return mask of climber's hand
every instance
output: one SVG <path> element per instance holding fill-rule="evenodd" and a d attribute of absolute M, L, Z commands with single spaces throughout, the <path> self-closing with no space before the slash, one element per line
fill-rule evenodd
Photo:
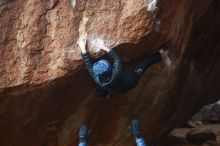
<path fill-rule="evenodd" d="M 167 50 L 168 50 L 172 47 L 171 42 L 172 41 L 167 41 L 160 47 L 160 49 Z"/>
<path fill-rule="evenodd" d="M 82 53 L 86 53 L 86 36 L 81 36 L 78 40 L 77 42 L 80 48 Z"/>
<path fill-rule="evenodd" d="M 101 49 L 107 52 L 110 52 L 110 49 L 106 47 L 102 47 Z"/>
<path fill-rule="evenodd" d="M 159 52 L 162 56 L 164 56 L 168 55 L 169 51 L 169 50 L 160 49 Z"/>
<path fill-rule="evenodd" d="M 109 52 L 111 50 L 103 43 L 105 42 L 100 42 L 99 46 L 100 44 L 100 49 L 105 50 L 103 51 Z"/>
<path fill-rule="evenodd" d="M 81 125 L 80 129 L 79 130 L 79 136 L 80 142 L 86 142 L 88 139 L 91 133 L 91 130 L 88 130 L 86 125 Z"/>

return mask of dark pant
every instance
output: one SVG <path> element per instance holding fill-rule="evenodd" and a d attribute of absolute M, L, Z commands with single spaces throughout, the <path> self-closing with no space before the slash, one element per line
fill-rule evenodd
<path fill-rule="evenodd" d="M 137 82 L 139 79 L 144 73 L 147 68 L 156 63 L 160 61 L 161 59 L 161 54 L 158 52 L 156 52 L 149 56 L 144 59 L 143 60 L 139 66 L 137 67 L 136 68 L 132 73 L 132 76 L 133 80 Z"/>
<path fill-rule="evenodd" d="M 156 63 L 160 61 L 161 59 L 161 54 L 158 52 L 156 52 L 142 60 L 142 62 L 138 65 L 134 71 L 128 73 L 124 73 L 123 76 L 118 79 L 111 89 L 109 89 L 109 90 L 114 92 L 115 93 L 124 93 L 135 87 L 140 78 L 144 73 L 147 68 Z M 104 97 L 108 94 L 108 90 L 105 89 L 101 89 L 103 88 L 98 86 L 96 88 L 97 92 L 97 96 L 100 97 Z"/>
<path fill-rule="evenodd" d="M 107 96 L 108 95 L 108 91 L 103 89 L 101 88 L 103 87 L 97 86 L 96 87 L 96 91 L 97 97 L 98 97 L 102 98 Z"/>

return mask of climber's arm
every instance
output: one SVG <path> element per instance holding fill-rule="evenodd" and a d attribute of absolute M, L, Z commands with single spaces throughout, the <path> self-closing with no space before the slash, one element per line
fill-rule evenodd
<path fill-rule="evenodd" d="M 97 85 L 102 86 L 102 84 L 98 78 L 98 77 L 94 75 L 92 67 L 93 67 L 93 61 L 89 53 L 89 52 L 86 51 L 86 39 L 83 37 L 81 37 L 77 42 L 80 47 L 82 55 L 82 57 L 84 61 L 86 68 L 91 76 L 92 76 Z"/>
<path fill-rule="evenodd" d="M 91 76 L 94 77 L 94 74 L 92 70 L 93 63 L 90 55 L 86 50 L 86 38 L 87 37 L 83 36 L 79 38 L 77 42 L 80 48 L 82 54 L 82 58 L 83 58 L 86 68 Z"/>
<path fill-rule="evenodd" d="M 114 71 L 113 75 L 112 79 L 113 77 L 113 80 L 117 78 L 121 73 L 122 75 L 123 67 L 123 62 L 121 57 L 114 49 L 110 49 L 106 46 L 103 44 L 100 46 L 101 49 L 109 53 L 107 54 L 112 58 L 113 62 L 113 71 Z"/>
<path fill-rule="evenodd" d="M 114 49 L 110 49 L 103 44 L 102 43 L 101 49 L 107 52 L 108 52 L 108 54 L 112 59 L 114 63 L 113 62 L 113 66 L 114 70 L 118 73 L 116 74 L 121 74 L 122 72 L 123 66 L 123 62 L 121 57 Z"/>
<path fill-rule="evenodd" d="M 82 53 L 82 55 L 86 68 L 91 76 L 94 77 L 94 74 L 92 68 L 93 65 L 91 57 L 89 53 L 87 51 L 86 53 Z"/>
<path fill-rule="evenodd" d="M 94 73 L 93 72 L 93 68 L 92 70 L 93 64 L 93 62 L 89 53 L 88 52 L 83 54 L 82 55 L 86 68 L 91 76 L 92 76 L 94 80 L 97 85 L 102 86 L 103 84 L 99 79 L 97 75 L 96 77 Z"/>
<path fill-rule="evenodd" d="M 113 64 L 114 71 L 116 72 L 116 75 L 118 75 L 122 74 L 123 68 L 123 61 L 120 55 L 113 49 L 111 49 L 108 53 L 111 57 L 114 63 Z"/>

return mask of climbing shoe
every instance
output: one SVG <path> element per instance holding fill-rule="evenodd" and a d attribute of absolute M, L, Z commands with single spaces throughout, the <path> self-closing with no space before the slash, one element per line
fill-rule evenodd
<path fill-rule="evenodd" d="M 87 141 L 89 136 L 90 136 L 91 132 L 91 130 L 88 130 L 86 125 L 81 125 L 80 129 L 79 130 L 79 136 L 80 142 L 86 142 Z"/>
<path fill-rule="evenodd" d="M 133 119 L 132 122 L 131 126 L 129 127 L 129 131 L 132 133 L 135 138 L 141 138 L 142 137 L 141 134 L 140 124 L 138 119 Z"/>

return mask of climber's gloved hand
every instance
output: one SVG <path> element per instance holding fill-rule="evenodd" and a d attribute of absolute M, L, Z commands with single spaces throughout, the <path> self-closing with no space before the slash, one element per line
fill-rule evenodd
<path fill-rule="evenodd" d="M 167 49 L 171 48 L 171 41 L 168 41 L 164 43 L 160 48 L 161 49 L 167 50 Z"/>
<path fill-rule="evenodd" d="M 107 52 L 110 52 L 111 50 L 111 49 L 107 47 L 104 43 L 105 42 L 100 41 L 100 45 L 99 43 L 100 47 L 99 45 L 100 49 L 101 49 Z"/>
<path fill-rule="evenodd" d="M 135 138 L 141 138 L 142 136 L 141 137 L 141 132 L 140 123 L 138 119 L 133 119 L 130 127 L 129 128 L 129 132 L 132 133 Z"/>
<path fill-rule="evenodd" d="M 87 126 L 85 125 L 81 125 L 79 131 L 79 138 L 80 142 L 86 142 L 88 139 L 91 133 L 91 130 L 88 130 Z"/>

